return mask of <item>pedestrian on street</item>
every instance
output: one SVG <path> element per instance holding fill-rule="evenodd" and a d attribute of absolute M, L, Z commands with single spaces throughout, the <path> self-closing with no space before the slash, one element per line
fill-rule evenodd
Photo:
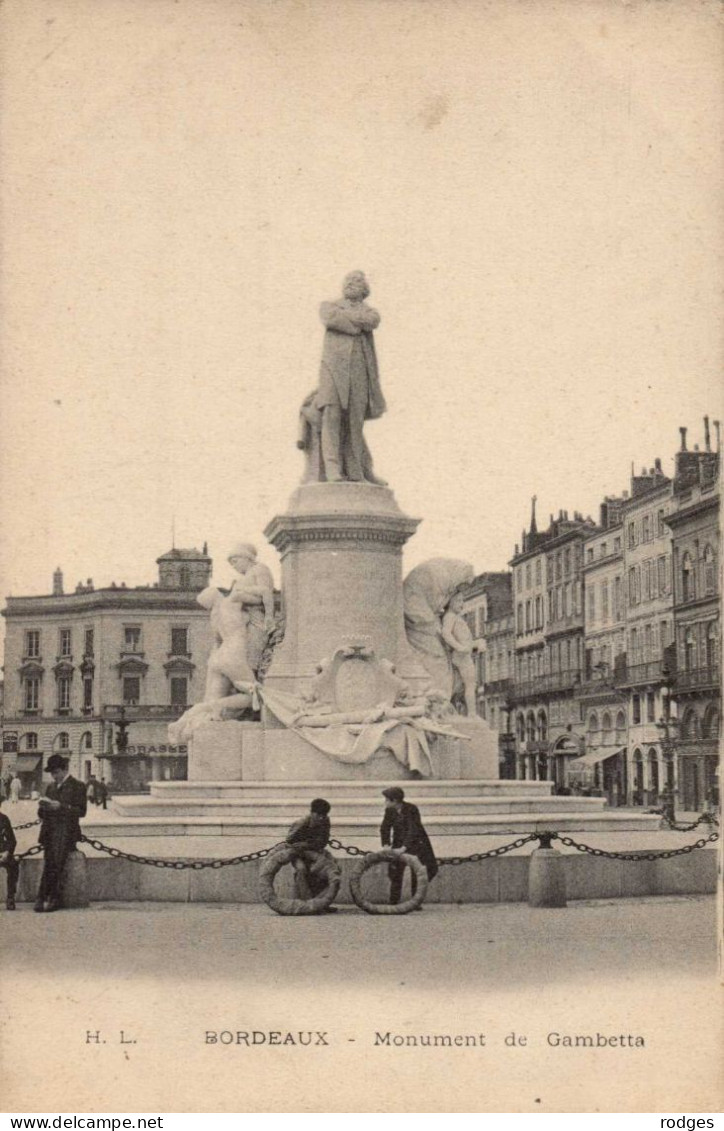
<path fill-rule="evenodd" d="M 109 793 L 109 790 L 104 778 L 101 778 L 100 782 L 96 782 L 96 792 L 97 804 L 100 804 L 105 811 L 107 808 L 107 801 Z"/>
<path fill-rule="evenodd" d="M 17 841 L 10 820 L 4 813 L 0 812 L 0 867 L 5 869 L 7 875 L 6 910 L 15 910 L 15 899 L 17 888 L 19 872 L 19 862 L 14 854 Z"/>
<path fill-rule="evenodd" d="M 416 806 L 404 800 L 404 790 L 399 787 L 390 787 L 382 791 L 386 801 L 385 812 L 380 830 L 382 847 L 390 847 L 397 852 L 416 856 L 427 870 L 428 877 L 431 881 L 439 870 L 433 849 Z M 400 902 L 405 866 L 403 862 L 392 861 L 388 867 L 388 875 L 390 882 L 390 904 L 396 904 Z M 416 878 L 413 871 L 411 875 L 411 894 L 415 895 L 417 888 Z M 423 910 L 421 906 L 414 910 Z"/>
<path fill-rule="evenodd" d="M 19 802 L 21 790 L 21 782 L 17 774 L 14 774 L 10 783 L 10 799 L 12 804 Z"/>
<path fill-rule="evenodd" d="M 94 774 L 91 774 L 88 779 L 86 786 L 87 801 L 93 804 L 98 805 L 98 800 L 97 791 L 98 783 Z"/>
<path fill-rule="evenodd" d="M 51 912 L 61 908 L 63 874 L 68 856 L 81 838 L 80 819 L 87 814 L 86 786 L 68 773 L 69 759 L 59 754 L 53 754 L 48 760 L 46 768 L 54 780 L 47 787 L 45 797 L 40 799 L 38 812 L 41 822 L 39 841 L 44 850 L 44 866 L 37 898 L 34 907 L 35 912 Z"/>
<path fill-rule="evenodd" d="M 331 827 L 329 816 L 331 806 L 325 799 L 317 798 L 310 803 L 310 813 L 290 826 L 285 843 L 319 853 L 323 853 L 330 839 Z M 301 855 L 293 860 L 295 895 L 297 899 L 308 901 L 320 894 L 326 888 L 326 879 L 320 875 L 313 862 L 305 855 Z M 326 907 L 324 912 L 337 912 L 335 907 Z"/>

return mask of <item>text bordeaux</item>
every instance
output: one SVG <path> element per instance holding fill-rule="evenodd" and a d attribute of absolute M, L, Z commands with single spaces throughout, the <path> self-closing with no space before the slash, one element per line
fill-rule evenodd
<path fill-rule="evenodd" d="M 235 1031 L 224 1030 L 220 1031 L 205 1031 L 205 1044 L 242 1045 L 247 1047 L 264 1045 L 275 1046 L 328 1046 L 328 1033 L 319 1031 L 300 1031 L 294 1032 L 272 1031 Z"/>

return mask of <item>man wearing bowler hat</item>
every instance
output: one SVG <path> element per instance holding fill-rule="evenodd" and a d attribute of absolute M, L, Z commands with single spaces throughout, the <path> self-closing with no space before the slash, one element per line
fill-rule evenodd
<path fill-rule="evenodd" d="M 430 881 L 438 873 L 438 866 L 432 846 L 422 823 L 418 807 L 404 800 L 403 788 L 394 786 L 381 791 L 386 799 L 386 808 L 380 831 L 382 847 L 390 847 L 396 851 L 416 856 L 426 868 Z M 396 904 L 400 902 L 405 863 L 393 861 L 388 865 L 388 873 L 390 884 L 390 904 Z M 416 891 L 416 876 L 411 873 L 411 889 L 413 897 Z"/>
<path fill-rule="evenodd" d="M 44 797 L 40 799 L 38 812 L 41 822 L 39 841 L 44 850 L 44 866 L 37 898 L 34 907 L 35 912 L 57 911 L 61 906 L 61 888 L 64 870 L 68 856 L 81 838 L 80 819 L 86 815 L 87 801 L 86 786 L 68 773 L 69 760 L 61 754 L 52 754 L 45 767 L 54 779 L 48 786 Z"/>

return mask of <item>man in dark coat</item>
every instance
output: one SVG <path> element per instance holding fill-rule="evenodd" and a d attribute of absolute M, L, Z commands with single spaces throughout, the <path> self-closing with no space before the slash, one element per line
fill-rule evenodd
<path fill-rule="evenodd" d="M 81 838 L 80 819 L 85 816 L 87 807 L 86 785 L 71 776 L 68 771 L 69 760 L 60 754 L 53 754 L 48 760 L 46 768 L 53 780 L 46 789 L 45 797 L 40 799 L 38 814 L 41 820 L 39 842 L 44 848 L 44 866 L 37 898 L 34 907 L 35 912 L 58 910 L 61 906 L 61 888 L 64 868 L 69 854 Z"/>
<path fill-rule="evenodd" d="M 6 910 L 15 910 L 15 901 L 19 872 L 19 863 L 14 854 L 17 841 L 9 818 L 4 814 L 0 812 L 0 866 L 6 870 L 7 875 Z"/>
<path fill-rule="evenodd" d="M 386 801 L 385 813 L 380 830 L 382 845 L 417 857 L 426 868 L 430 880 L 438 873 L 438 866 L 432 846 L 422 823 L 418 808 L 414 805 L 404 801 L 404 791 L 399 787 L 391 787 L 382 791 Z M 387 870 L 390 881 L 390 904 L 396 904 L 400 902 L 405 864 L 401 862 L 391 862 Z M 417 889 L 416 878 L 413 872 L 411 878 L 411 890 L 413 897 Z"/>
<path fill-rule="evenodd" d="M 325 799 L 317 798 L 311 802 L 309 814 L 294 823 L 290 828 L 286 838 L 286 843 L 320 853 L 324 851 L 329 841 L 331 829 L 329 814 L 331 806 Z M 326 885 L 326 880 L 314 870 L 314 864 L 309 857 L 301 855 L 292 862 L 295 872 L 295 897 L 306 901 L 314 898 L 322 892 Z M 336 911 L 336 908 L 326 908 L 327 911 Z"/>

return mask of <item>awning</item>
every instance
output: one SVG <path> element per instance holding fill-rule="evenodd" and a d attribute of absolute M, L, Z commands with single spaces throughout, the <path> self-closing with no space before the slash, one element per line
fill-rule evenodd
<path fill-rule="evenodd" d="M 25 754 L 16 756 L 15 771 L 21 773 L 27 773 L 34 772 L 37 768 L 39 763 L 42 759 L 42 754 Z"/>
<path fill-rule="evenodd" d="M 569 772 L 579 768 L 588 768 L 624 752 L 623 748 L 609 752 L 599 750 L 589 751 L 584 755 L 572 760 L 568 765 Z"/>

